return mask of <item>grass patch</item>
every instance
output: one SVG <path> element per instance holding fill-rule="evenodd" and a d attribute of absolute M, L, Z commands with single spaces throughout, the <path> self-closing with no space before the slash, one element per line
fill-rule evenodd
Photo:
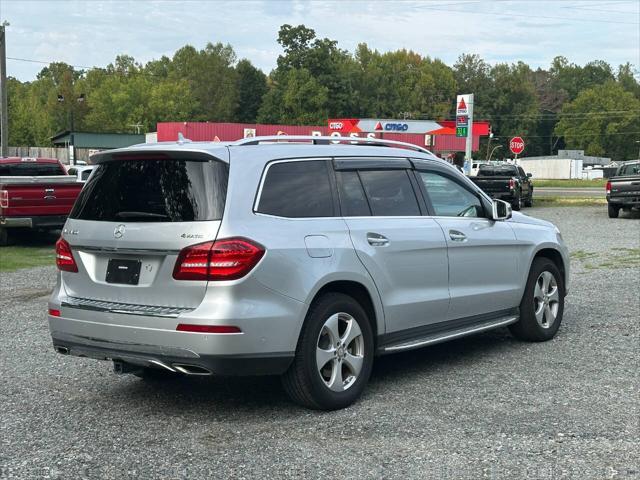
<path fill-rule="evenodd" d="M 541 179 L 539 180 L 533 180 L 533 184 L 534 188 L 537 187 L 582 188 L 604 188 L 608 179 L 578 180 L 580 179 L 549 179 L 547 180 Z"/>
<path fill-rule="evenodd" d="M 615 247 L 610 250 L 599 254 L 594 252 L 589 252 L 582 250 L 577 250 L 571 253 L 572 259 L 578 260 L 585 270 L 610 269 L 633 268 L 640 267 L 640 248 L 635 248 Z"/>
<path fill-rule="evenodd" d="M 571 258 L 574 258 L 578 260 L 583 260 L 597 256 L 597 253 L 593 252 L 590 252 L 582 250 L 576 250 L 570 254 Z"/>
<path fill-rule="evenodd" d="M 36 247 L 14 246 L 0 248 L 0 272 L 5 272 L 14 271 L 25 268 L 49 265 L 55 265 L 55 252 L 53 247 Z"/>
<path fill-rule="evenodd" d="M 569 206 L 574 206 L 578 207 L 585 206 L 599 206 L 607 204 L 606 198 L 590 197 L 585 198 L 575 197 L 566 197 L 546 196 L 544 197 L 540 196 L 538 197 L 534 197 L 534 206 L 546 207 Z"/>

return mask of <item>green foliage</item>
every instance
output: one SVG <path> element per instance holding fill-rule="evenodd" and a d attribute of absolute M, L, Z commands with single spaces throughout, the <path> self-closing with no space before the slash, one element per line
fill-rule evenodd
<path fill-rule="evenodd" d="M 563 136 L 568 148 L 575 149 L 583 149 L 587 155 L 601 156 L 609 155 L 618 160 L 627 160 L 633 158 L 637 158 L 638 146 L 633 140 L 637 139 L 640 131 L 640 100 L 621 85 L 613 81 L 608 82 L 580 92 L 576 99 L 564 106 L 560 120 L 555 128 L 557 134 Z M 635 135 L 628 135 L 627 132 L 636 132 Z"/>
<path fill-rule="evenodd" d="M 304 25 L 280 27 L 278 41 L 282 48 L 276 67 L 268 76 L 245 59 L 238 62 L 232 46 L 210 42 L 201 50 L 187 44 L 173 54 L 142 64 L 129 55 L 121 55 L 104 68 L 82 71 L 60 62 L 49 64 L 30 82 L 8 81 L 10 144 L 15 145 L 49 145 L 49 137 L 62 130 L 70 129 L 106 132 L 132 132 L 135 124 L 142 124 L 143 131 L 153 131 L 160 121 L 220 121 L 307 124 L 325 124 L 328 118 L 352 117 L 452 119 L 454 115 L 455 97 L 457 93 L 475 93 L 474 113 L 476 120 L 487 120 L 492 124 L 493 139 L 483 138 L 478 156 L 482 157 L 499 144 L 493 158 L 508 156 L 508 140 L 515 135 L 524 136 L 527 155 L 553 154 L 559 147 L 585 149 L 588 154 L 604 155 L 619 160 L 637 156 L 638 121 L 640 96 L 638 73 L 631 64 L 620 65 L 616 72 L 605 61 L 595 60 L 581 67 L 560 56 L 555 58 L 548 69 L 533 70 L 521 62 L 490 65 L 478 55 L 463 54 L 451 68 L 438 59 L 406 49 L 381 53 L 361 43 L 353 53 L 340 49 L 336 41 L 317 37 L 314 30 Z M 83 93 L 84 101 L 77 100 Z"/>
<path fill-rule="evenodd" d="M 240 122 L 255 123 L 257 119 L 258 112 L 262 103 L 264 95 L 267 91 L 267 78 L 264 73 L 252 65 L 249 60 L 243 59 L 236 65 L 237 78 L 238 104 L 235 119 Z"/>

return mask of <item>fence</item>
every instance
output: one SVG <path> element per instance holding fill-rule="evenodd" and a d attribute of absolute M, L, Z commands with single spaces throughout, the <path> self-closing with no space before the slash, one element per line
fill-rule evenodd
<path fill-rule="evenodd" d="M 60 147 L 8 147 L 8 157 L 30 157 L 53 158 L 60 160 L 64 164 L 69 164 L 69 152 L 68 148 Z M 83 161 L 89 163 L 89 156 L 97 151 L 96 150 L 90 149 L 76 148 L 76 161 Z"/>

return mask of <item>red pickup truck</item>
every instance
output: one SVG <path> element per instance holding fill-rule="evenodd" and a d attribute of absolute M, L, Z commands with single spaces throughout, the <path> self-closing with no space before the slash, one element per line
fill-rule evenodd
<path fill-rule="evenodd" d="M 62 227 L 81 189 L 84 184 L 76 182 L 76 177 L 68 175 L 62 164 L 57 159 L 8 157 L 10 158 L 0 158 L 0 245 L 7 245 L 9 241 L 9 229 L 15 228 L 56 229 Z"/>

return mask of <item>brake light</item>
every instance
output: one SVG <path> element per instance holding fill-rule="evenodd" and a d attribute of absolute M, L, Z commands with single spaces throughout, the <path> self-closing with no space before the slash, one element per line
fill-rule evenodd
<path fill-rule="evenodd" d="M 611 182 L 609 181 L 607 181 L 606 186 L 606 193 L 608 196 L 611 192 Z"/>
<path fill-rule="evenodd" d="M 176 331 L 188 332 L 203 333 L 231 334 L 242 333 L 241 329 L 237 326 L 223 325 L 208 325 L 186 324 L 179 324 L 176 329 Z"/>
<path fill-rule="evenodd" d="M 71 248 L 69 244 L 66 240 L 61 237 L 56 243 L 56 264 L 59 270 L 63 271 L 74 272 L 78 272 L 78 268 L 72 253 Z"/>
<path fill-rule="evenodd" d="M 59 317 L 61 316 L 61 313 L 59 309 L 48 309 L 48 313 L 50 316 Z"/>
<path fill-rule="evenodd" d="M 9 194 L 8 190 L 0 190 L 0 208 L 9 208 Z"/>
<path fill-rule="evenodd" d="M 173 278 L 177 280 L 233 280 L 241 278 L 251 271 L 264 255 L 265 251 L 264 247 L 248 239 L 237 237 L 197 244 L 184 248 L 179 254 L 173 272 Z"/>
<path fill-rule="evenodd" d="M 514 188 L 515 190 L 515 181 L 513 178 L 509 180 L 509 189 L 513 190 Z"/>

